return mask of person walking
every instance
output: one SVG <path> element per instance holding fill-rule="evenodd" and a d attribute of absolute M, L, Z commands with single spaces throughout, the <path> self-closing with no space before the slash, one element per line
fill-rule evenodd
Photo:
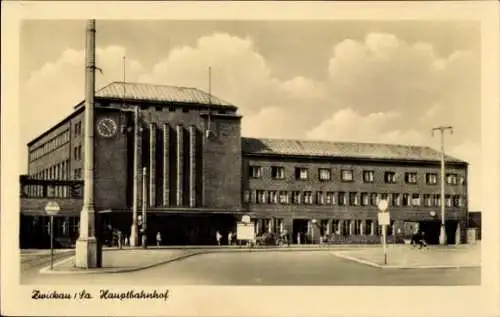
<path fill-rule="evenodd" d="M 426 241 L 425 240 L 425 232 L 422 232 L 419 238 L 419 243 L 420 247 L 419 249 L 425 248 L 427 245 Z"/>
<path fill-rule="evenodd" d="M 216 231 L 216 240 L 218 245 L 220 246 L 221 244 L 221 240 L 222 236 L 219 231 Z"/>
<path fill-rule="evenodd" d="M 229 232 L 228 235 L 228 245 L 231 246 L 232 244 L 232 232 Z"/>
<path fill-rule="evenodd" d="M 118 249 L 122 249 L 122 233 L 119 229 L 117 232 L 117 237 Z"/>
<path fill-rule="evenodd" d="M 161 244 L 162 239 L 161 234 L 160 232 L 157 232 L 156 239 L 157 246 L 160 246 Z"/>
<path fill-rule="evenodd" d="M 129 239 L 127 235 L 125 237 L 124 243 L 125 247 L 128 247 L 129 245 Z"/>
<path fill-rule="evenodd" d="M 301 234 L 299 231 L 297 234 L 297 244 L 300 245 L 301 243 Z"/>

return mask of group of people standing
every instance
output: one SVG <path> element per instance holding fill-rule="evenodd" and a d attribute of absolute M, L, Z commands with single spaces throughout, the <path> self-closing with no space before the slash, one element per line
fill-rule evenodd
<path fill-rule="evenodd" d="M 236 234 L 231 231 L 230 230 L 227 234 L 227 245 L 233 245 L 235 242 L 236 244 Z M 216 240 L 218 246 L 222 245 L 222 239 L 223 237 L 219 230 L 217 230 L 215 236 L 216 234 Z"/>

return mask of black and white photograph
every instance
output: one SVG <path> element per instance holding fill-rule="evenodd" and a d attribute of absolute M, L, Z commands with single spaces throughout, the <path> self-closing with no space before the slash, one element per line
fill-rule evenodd
<path fill-rule="evenodd" d="M 484 240 L 497 225 L 486 225 L 499 204 L 489 193 L 498 193 L 498 176 L 484 171 L 498 172 L 498 142 L 484 141 L 488 137 L 498 140 L 498 96 L 498 74 L 485 75 L 486 66 L 498 70 L 489 53 L 499 52 L 490 32 L 485 32 L 487 11 L 480 1 L 469 9 L 474 17 L 452 18 L 403 18 L 396 14 L 310 18 L 294 15 L 239 18 L 217 14 L 191 18 L 169 14 L 165 17 L 85 15 L 74 17 L 21 18 L 18 22 L 18 67 L 8 66 L 17 76 L 15 99 L 16 137 L 8 143 L 18 156 L 3 161 L 16 202 L 8 211 L 2 204 L 2 234 L 6 230 L 4 214 L 9 212 L 9 232 L 1 238 L 19 256 L 7 260 L 19 273 L 13 283 L 30 291 L 23 301 L 50 302 L 77 299 L 99 305 L 99 300 L 130 305 L 169 302 L 176 294 L 176 287 L 219 288 L 227 295 L 232 288 L 284 289 L 282 293 L 270 296 L 286 304 L 298 294 L 286 295 L 286 289 L 342 289 L 380 287 L 395 293 L 416 287 L 417 298 L 404 300 L 412 315 L 412 305 L 427 301 L 421 287 L 433 287 L 437 294 L 464 287 L 497 289 L 487 277 L 484 264 L 490 253 L 498 253 L 498 244 Z M 5 112 L 8 107 L 2 99 L 2 142 L 7 138 Z M 268 303 L 257 290 L 249 302 Z M 310 314 L 337 314 L 317 307 Z M 277 308 L 261 309 L 258 314 L 274 314 Z M 261 3 L 262 11 L 277 9 L 270 4 Z M 235 306 L 227 311 L 235 315 L 242 313 Z M 185 314 L 203 314 L 201 307 Z M 186 306 L 190 292 L 183 292 L 183 301 Z M 208 12 L 222 12 L 220 8 L 206 8 Z M 220 297 L 216 305 L 229 305 Z M 328 301 L 328 295 L 320 294 L 321 301 Z M 314 300 L 297 299 L 311 305 Z"/>

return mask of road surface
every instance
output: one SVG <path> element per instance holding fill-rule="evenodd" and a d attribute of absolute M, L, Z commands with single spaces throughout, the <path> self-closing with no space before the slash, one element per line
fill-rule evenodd
<path fill-rule="evenodd" d="M 276 252 L 221 252 L 202 254 L 136 272 L 104 274 L 40 274 L 34 265 L 21 274 L 21 284 L 73 284 L 157 285 L 281 285 L 285 286 L 298 285 L 302 286 L 311 285 L 371 285 L 480 285 L 481 273 L 480 268 L 440 269 L 380 269 L 337 257 L 330 251 L 308 251 Z"/>

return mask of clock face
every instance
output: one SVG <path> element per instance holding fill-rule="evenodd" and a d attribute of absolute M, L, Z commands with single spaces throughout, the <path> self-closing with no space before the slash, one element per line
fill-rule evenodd
<path fill-rule="evenodd" d="M 111 137 L 115 135 L 117 131 L 117 124 L 114 119 L 108 118 L 103 118 L 97 121 L 97 130 L 100 135 L 104 137 Z"/>

